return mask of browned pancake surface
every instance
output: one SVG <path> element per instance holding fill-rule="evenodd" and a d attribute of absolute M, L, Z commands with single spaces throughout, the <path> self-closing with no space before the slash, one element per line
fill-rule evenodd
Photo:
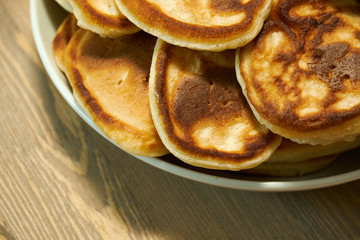
<path fill-rule="evenodd" d="M 210 168 L 236 170 L 252 167 L 259 164 L 267 159 L 280 143 L 280 139 L 258 123 L 246 102 L 236 78 L 234 67 L 234 52 L 213 53 L 196 51 L 174 46 L 159 40 L 155 52 L 150 79 L 150 102 L 155 125 L 164 143 L 172 153 L 180 159 L 193 165 Z"/>
<path fill-rule="evenodd" d="M 265 24 L 259 36 L 251 43 L 239 51 L 239 81 L 245 90 L 249 100 L 260 120 L 274 131 L 286 137 L 294 139 L 323 137 L 330 141 L 340 140 L 347 135 L 351 135 L 352 130 L 343 132 L 344 128 L 354 126 L 355 134 L 359 133 L 360 100 L 360 4 L 355 1 L 290 1 L 280 0 L 275 3 L 270 14 L 270 18 Z M 322 141 L 315 140 L 315 144 Z"/>
<path fill-rule="evenodd" d="M 116 0 L 118 7 L 131 21 L 144 30 L 173 44 L 203 50 L 211 50 L 218 51 L 242 46 L 254 38 L 259 31 L 263 23 L 269 12 L 271 1 L 267 0 L 232 1 L 196 0 L 192 1 L 158 0 L 136 0 L 130 1 L 120 0 Z"/>
<path fill-rule="evenodd" d="M 151 118 L 148 96 L 148 82 L 152 53 L 156 39 L 149 35 L 142 32 L 113 39 L 107 38 L 102 38 L 96 34 L 85 30 L 79 29 L 72 38 L 67 47 L 65 55 L 65 67 L 68 78 L 73 88 L 75 98 L 96 124 L 109 138 L 126 151 L 133 154 L 147 156 L 159 156 L 168 152 L 159 138 Z"/>

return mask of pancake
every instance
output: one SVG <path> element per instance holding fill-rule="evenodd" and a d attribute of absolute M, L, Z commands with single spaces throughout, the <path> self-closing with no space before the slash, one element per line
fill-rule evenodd
<path fill-rule="evenodd" d="M 329 144 L 341 141 L 353 141 L 360 133 L 360 2 L 347 0 L 341 1 L 310 1 L 280 0 L 274 2 L 270 15 L 262 30 L 256 38 L 246 46 L 237 50 L 236 67 L 238 79 L 255 115 L 259 121 L 267 126 L 273 132 L 300 143 L 317 144 Z"/>
<path fill-rule="evenodd" d="M 71 38 L 74 34 L 79 28 L 77 25 L 77 21 L 73 14 L 68 14 L 68 15 L 58 28 L 52 42 L 52 47 L 55 61 L 57 65 L 61 71 L 65 72 L 64 61 L 64 57 L 65 49 L 67 45 Z"/>
<path fill-rule="evenodd" d="M 288 162 L 300 162 L 331 155 L 335 155 L 351 150 L 360 146 L 360 137 L 358 137 L 353 141 L 349 142 L 347 141 L 343 141 L 335 143 L 328 145 L 319 145 L 301 144 L 291 141 L 287 139 L 283 138 L 280 145 L 267 161 L 267 163 L 275 163 L 279 162 L 283 163 Z"/>
<path fill-rule="evenodd" d="M 72 8 L 70 4 L 69 5 L 69 0 L 55 0 L 63 9 L 71 13 L 72 12 Z"/>
<path fill-rule="evenodd" d="M 255 119 L 242 93 L 236 78 L 234 67 L 235 51 L 215 52 L 203 52 L 175 46 L 158 39 L 155 49 L 150 73 L 149 94 L 151 111 L 155 126 L 164 144 L 172 154 L 188 164 L 204 168 L 230 170 L 235 171 L 254 167 L 267 160 L 281 142 L 281 137 L 273 134 Z"/>
<path fill-rule="evenodd" d="M 172 44 L 199 50 L 221 51 L 227 49 L 232 49 L 243 46 L 254 38 L 260 30 L 269 13 L 272 0 L 220 1 L 211 0 L 207 1 L 194 0 L 190 1 L 162 0 L 134 0 L 130 1 L 122 0 L 116 0 L 116 4 L 120 10 L 126 17 L 140 28 L 147 32 L 160 38 Z"/>
<path fill-rule="evenodd" d="M 150 156 L 159 156 L 169 153 L 158 136 L 151 117 L 148 97 L 148 79 L 153 51 L 156 38 L 142 32 L 117 38 L 103 38 L 96 34 L 80 28 L 72 37 L 66 48 L 64 59 L 66 75 L 73 89 L 75 99 L 93 121 L 114 143 L 127 152 L 135 155 Z"/>
<path fill-rule="evenodd" d="M 114 1 L 115 0 L 67 0 L 71 6 L 73 10 L 75 16 L 78 20 L 78 25 L 83 28 L 89 30 L 98 34 L 103 37 L 110 37 L 115 38 L 127 34 L 131 34 L 140 31 L 140 29 L 130 22 L 118 9 Z"/>
<path fill-rule="evenodd" d="M 297 162 L 265 162 L 254 168 L 241 171 L 244 173 L 255 175 L 261 175 L 281 177 L 292 177 L 301 176 L 317 171 L 326 167 L 338 157 L 338 155 L 330 155 L 332 156 L 327 156 L 314 159 L 301 161 Z"/>
<path fill-rule="evenodd" d="M 349 142 L 343 141 L 328 145 L 320 145 L 300 144 L 289 140 L 284 137 L 280 145 L 267 161 L 254 168 L 242 172 L 245 173 L 259 175 L 275 176 L 282 177 L 291 177 L 300 176 L 311 173 L 324 168 L 333 161 L 334 161 L 339 154 L 360 146 L 360 136 L 355 141 Z"/>

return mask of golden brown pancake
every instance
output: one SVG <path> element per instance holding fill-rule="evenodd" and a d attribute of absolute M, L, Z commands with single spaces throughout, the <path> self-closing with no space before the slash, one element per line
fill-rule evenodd
<path fill-rule="evenodd" d="M 65 67 L 66 73 L 73 90 L 75 98 L 79 104 L 87 113 L 98 127 L 114 142 L 122 149 L 132 154 L 146 156 L 159 156 L 168 153 L 158 136 L 151 117 L 148 97 L 148 79 L 153 51 L 156 39 L 150 35 L 141 32 L 136 34 L 128 35 L 114 39 L 110 38 L 103 38 L 96 34 L 80 28 L 72 37 L 65 50 Z"/>
<path fill-rule="evenodd" d="M 326 167 L 338 157 L 338 155 L 330 155 L 332 156 L 327 156 L 314 159 L 307 160 L 296 162 L 265 162 L 254 168 L 245 170 L 242 172 L 255 175 L 275 176 L 282 177 L 291 177 L 302 176 L 309 173 L 317 171 Z"/>
<path fill-rule="evenodd" d="M 143 30 L 168 42 L 175 45 L 201 50 L 219 51 L 227 49 L 232 49 L 244 45 L 253 39 L 260 30 L 270 10 L 271 0 L 222 1 L 212 0 L 197 0 L 187 1 L 165 0 L 116 0 L 116 3 L 120 10 L 126 17 Z"/>
<path fill-rule="evenodd" d="M 356 1 L 345 0 L 321 1 L 311 1 L 279 0 L 274 3 L 270 16 L 257 38 L 246 46 L 238 50 L 236 67 L 238 79 L 249 102 L 258 120 L 274 132 L 288 138 L 301 143 L 320 144 L 328 144 L 343 140 L 350 141 L 360 134 L 360 3 Z"/>
<path fill-rule="evenodd" d="M 58 67 L 59 67 L 61 71 L 65 72 L 64 61 L 64 57 L 65 49 L 67 45 L 71 38 L 74 34 L 79 28 L 77 25 L 77 21 L 73 14 L 69 14 L 61 24 L 57 30 L 52 42 L 52 46 L 54 57 Z"/>
<path fill-rule="evenodd" d="M 73 10 L 74 15 L 78 20 L 78 25 L 83 28 L 94 32 L 104 37 L 116 37 L 121 36 L 127 34 L 131 34 L 140 31 L 140 29 L 130 22 L 118 9 L 114 1 L 115 0 L 67 0 L 71 6 Z"/>
<path fill-rule="evenodd" d="M 343 141 L 328 145 L 318 145 L 300 144 L 283 138 L 280 145 L 267 161 L 256 167 L 244 172 L 251 174 L 273 176 L 281 176 L 285 177 L 300 176 L 313 172 L 326 167 L 330 163 L 336 159 L 339 154 L 360 146 L 360 137 L 357 137 L 355 141 L 349 142 Z"/>
<path fill-rule="evenodd" d="M 235 51 L 215 52 L 202 52 L 172 45 L 158 39 L 155 49 L 150 74 L 150 81 L 149 92 L 151 111 L 157 131 L 164 144 L 170 152 L 181 160 L 191 165 L 214 169 L 239 170 L 254 167 L 267 160 L 280 143 L 281 137 L 274 135 L 257 121 L 253 115 L 242 93 L 236 78 L 234 67 Z"/>
<path fill-rule="evenodd" d="M 269 160 L 267 160 L 268 163 L 285 162 L 298 162 L 305 161 L 326 156 L 339 154 L 353 149 L 360 146 L 360 137 L 358 137 L 353 141 L 349 142 L 345 141 L 338 142 L 328 145 L 320 145 L 300 144 L 289 140 L 284 138 L 283 139 L 280 145 L 272 155 Z"/>
<path fill-rule="evenodd" d="M 63 9 L 69 12 L 72 12 L 72 8 L 69 2 L 69 0 L 55 0 Z"/>

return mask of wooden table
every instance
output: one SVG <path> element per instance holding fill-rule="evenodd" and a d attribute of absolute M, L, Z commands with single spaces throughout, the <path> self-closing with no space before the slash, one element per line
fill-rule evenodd
<path fill-rule="evenodd" d="M 262 193 L 227 189 L 208 185 L 181 178 L 157 169 L 130 156 L 105 140 L 85 123 L 66 103 L 49 80 L 37 54 L 31 31 L 29 13 L 29 3 L 25 0 L 0 0 L 1 37 L 0 44 L 0 167 L 0 239 L 220 239 L 360 239 L 360 180 L 333 187 L 311 191 L 280 193 Z"/>

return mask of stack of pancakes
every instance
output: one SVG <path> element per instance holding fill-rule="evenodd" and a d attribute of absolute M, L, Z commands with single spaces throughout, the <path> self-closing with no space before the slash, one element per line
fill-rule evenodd
<path fill-rule="evenodd" d="M 360 146 L 360 3 L 354 0 L 337 1 L 303 0 L 194 1 L 154 0 L 55 0 L 70 12 L 54 36 L 53 45 L 54 57 L 59 67 L 67 76 L 76 100 L 94 122 L 112 141 L 131 154 L 156 157 L 171 154 L 190 165 L 212 169 L 239 171 L 246 173 L 279 176 L 299 176 L 325 167 L 341 153 Z"/>

